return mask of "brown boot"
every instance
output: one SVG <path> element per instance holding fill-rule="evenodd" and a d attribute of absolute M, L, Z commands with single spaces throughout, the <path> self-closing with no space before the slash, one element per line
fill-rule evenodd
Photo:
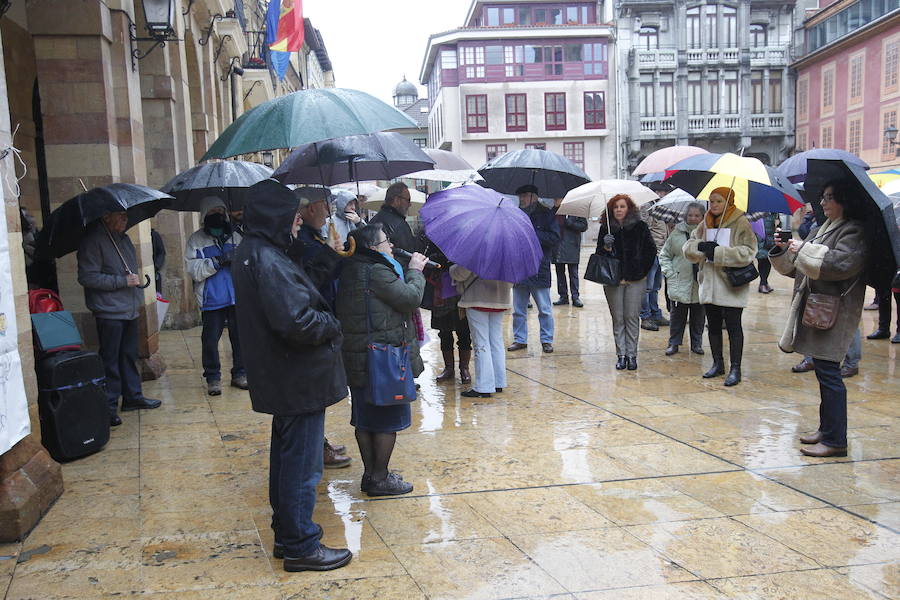
<path fill-rule="evenodd" d="M 459 350 L 459 371 L 462 384 L 469 384 L 472 380 L 469 367 L 472 351 L 470 350 Z"/>
<path fill-rule="evenodd" d="M 454 354 L 453 349 L 449 351 L 442 351 L 444 362 L 444 370 L 437 376 L 436 380 L 437 382 L 448 381 L 452 381 L 455 379 L 454 358 Z"/>
<path fill-rule="evenodd" d="M 809 447 L 804 447 L 800 449 L 801 453 L 807 456 L 824 458 L 829 457 L 842 457 L 847 456 L 847 447 L 832 447 L 819 443 Z"/>
<path fill-rule="evenodd" d="M 799 441 L 803 444 L 812 445 L 817 444 L 821 441 L 822 437 L 821 431 L 817 431 L 813 433 L 800 436 Z"/>
<path fill-rule="evenodd" d="M 350 465 L 352 458 L 344 455 L 338 454 L 330 444 L 326 440 L 324 443 L 323 464 L 324 468 L 333 469 L 346 467 Z"/>

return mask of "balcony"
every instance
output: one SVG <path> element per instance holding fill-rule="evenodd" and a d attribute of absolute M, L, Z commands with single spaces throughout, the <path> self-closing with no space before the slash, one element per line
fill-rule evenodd
<path fill-rule="evenodd" d="M 788 50 L 786 47 L 759 47 L 755 48 L 749 48 L 751 67 L 776 66 L 780 66 L 787 65 L 789 61 Z"/>
<path fill-rule="evenodd" d="M 722 63 L 720 64 L 738 65 L 740 58 L 740 49 L 736 48 L 690 48 L 686 50 L 687 62 L 689 66 L 713 64 Z"/>
<path fill-rule="evenodd" d="M 677 52 L 674 48 L 671 49 L 637 50 L 637 56 L 638 68 L 642 70 L 648 70 L 663 69 L 672 70 L 677 67 Z"/>
<path fill-rule="evenodd" d="M 676 118 L 673 116 L 666 116 L 662 117 L 641 117 L 640 122 L 640 134 L 642 138 L 665 137 L 674 137 L 676 129 Z"/>

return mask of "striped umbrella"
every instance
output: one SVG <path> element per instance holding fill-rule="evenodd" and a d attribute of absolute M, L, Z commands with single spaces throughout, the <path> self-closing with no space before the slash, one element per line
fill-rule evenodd
<path fill-rule="evenodd" d="M 868 175 L 876 184 L 879 188 L 883 188 L 887 184 L 896 180 L 900 180 L 900 174 L 889 172 L 880 172 L 878 173 L 869 173 Z"/>
<path fill-rule="evenodd" d="M 666 181 L 700 199 L 708 199 L 713 190 L 723 187 L 733 189 L 735 196 L 735 206 L 744 212 L 774 212 L 791 214 L 805 203 L 796 187 L 774 169 L 765 165 L 756 158 L 739 156 L 731 153 L 697 155 L 678 162 L 666 171 Z"/>

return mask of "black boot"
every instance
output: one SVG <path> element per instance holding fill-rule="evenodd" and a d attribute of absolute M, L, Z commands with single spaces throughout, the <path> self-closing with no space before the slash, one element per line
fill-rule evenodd
<path fill-rule="evenodd" d="M 627 366 L 627 370 L 628 370 L 632 371 L 637 370 L 637 363 L 636 356 L 628 356 L 626 360 Z"/>
<path fill-rule="evenodd" d="M 723 339 L 722 335 L 716 336 L 709 335 L 709 339 L 711 352 L 713 359 L 713 363 L 711 367 L 707 372 L 703 374 L 703 378 L 712 378 L 724 374 L 723 347 Z"/>
<path fill-rule="evenodd" d="M 627 365 L 626 356 L 622 355 L 619 355 L 618 358 L 615 368 L 618 370 L 622 370 L 626 369 Z"/>
<path fill-rule="evenodd" d="M 451 348 L 451 350 L 442 352 L 444 363 L 444 370 L 436 377 L 436 381 L 440 382 L 445 381 L 453 381 L 455 378 L 455 366 L 454 361 L 455 357 L 454 352 Z"/>
<path fill-rule="evenodd" d="M 730 387 L 738 384 L 741 380 L 741 369 L 743 345 L 743 336 L 742 332 L 737 332 L 729 335 L 729 346 L 731 366 L 728 375 L 723 385 Z"/>
<path fill-rule="evenodd" d="M 730 387 L 738 384 L 741 380 L 741 367 L 738 365 L 732 364 L 728 374 L 724 382 L 724 386 Z"/>

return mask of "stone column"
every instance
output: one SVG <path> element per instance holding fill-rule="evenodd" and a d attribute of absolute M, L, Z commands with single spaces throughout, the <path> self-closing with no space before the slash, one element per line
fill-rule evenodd
<path fill-rule="evenodd" d="M 18 198 L 6 186 L 6 174 L 14 169 L 14 158 L 8 154 L 0 163 L 0 172 L 3 183 L 0 187 L 0 203 L 5 209 L 0 227 L 7 227 L 15 306 L 15 314 L 6 317 L 15 319 L 18 333 L 18 345 L 27 396 L 29 400 L 29 413 L 33 431 L 0 457 L 0 543 L 21 540 L 35 525 L 64 490 L 60 466 L 50 458 L 40 442 L 37 409 L 37 386 L 33 360 L 32 334 L 27 301 L 27 287 L 24 269 L 24 257 L 18 207 Z M 0 44 L 0 147 L 11 146 L 11 134 L 3 52 Z"/>

